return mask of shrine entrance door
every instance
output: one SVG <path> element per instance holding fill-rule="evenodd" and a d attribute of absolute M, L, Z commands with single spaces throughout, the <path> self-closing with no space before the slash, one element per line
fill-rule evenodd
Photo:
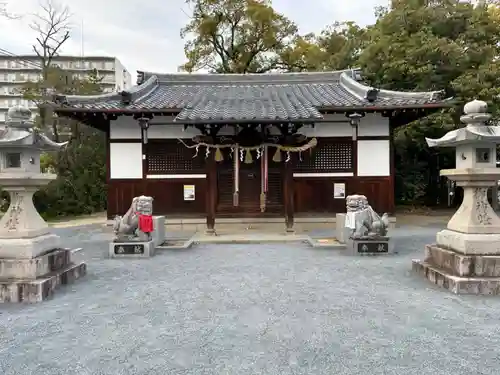
<path fill-rule="evenodd" d="M 253 154 L 253 162 L 248 164 L 243 162 L 239 163 L 239 198 L 238 206 L 233 206 L 234 180 L 234 160 L 228 156 L 224 155 L 224 161 L 220 162 L 217 167 L 218 173 L 218 189 L 217 212 L 223 216 L 241 215 L 256 216 L 279 215 L 283 213 L 283 198 L 282 167 L 281 163 L 274 163 L 268 155 L 268 192 L 266 196 L 266 207 L 264 212 L 261 212 L 260 203 L 261 187 L 263 177 L 260 159 L 256 159 L 256 154 Z"/>

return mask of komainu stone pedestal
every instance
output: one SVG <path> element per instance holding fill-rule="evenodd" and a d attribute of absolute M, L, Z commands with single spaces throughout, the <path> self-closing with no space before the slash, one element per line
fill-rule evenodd
<path fill-rule="evenodd" d="M 150 241 L 144 242 L 135 241 L 125 242 L 119 241 L 111 242 L 109 246 L 109 257 L 114 258 L 146 258 L 154 256 L 155 250 L 155 244 L 154 239 Z"/>
<path fill-rule="evenodd" d="M 339 243 L 346 243 L 351 231 L 350 229 L 345 227 L 346 214 L 344 213 L 337 213 L 336 216 L 336 238 Z"/>
<path fill-rule="evenodd" d="M 86 274 L 86 266 L 84 262 L 76 263 L 71 262 L 71 250 L 67 249 L 55 249 L 33 258 L 0 258 L 0 303 L 17 303 L 22 302 L 33 303 L 40 302 L 47 299 L 53 295 L 56 288 L 60 285 L 69 284 Z"/>
<path fill-rule="evenodd" d="M 346 245 L 346 249 L 349 254 L 356 255 L 380 255 L 389 254 L 393 253 L 393 245 L 389 237 L 379 237 L 375 238 L 371 237 L 361 237 L 352 239 L 354 238 L 347 239 Z"/>
<path fill-rule="evenodd" d="M 115 238 L 109 245 L 109 257 L 114 258 L 144 258 L 153 256 L 155 252 L 155 248 L 165 242 L 165 220 L 164 216 L 152 216 L 153 208 L 153 198 L 148 196 L 133 197 L 131 205 L 126 213 L 122 216 L 115 217 L 115 222 L 114 226 Z"/>
<path fill-rule="evenodd" d="M 155 247 L 159 246 L 164 243 L 166 239 L 165 236 L 165 216 L 153 216 L 153 225 L 154 229 L 152 234 L 152 238 L 154 242 Z"/>

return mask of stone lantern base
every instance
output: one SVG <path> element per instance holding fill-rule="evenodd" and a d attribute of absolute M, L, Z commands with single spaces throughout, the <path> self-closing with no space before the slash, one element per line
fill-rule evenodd
<path fill-rule="evenodd" d="M 33 204 L 32 198 L 37 186 L 10 186 L 0 177 L 0 182 L 4 182 L 3 188 L 11 194 L 11 203 L 8 210 L 0 220 L 0 302 L 25 302 L 32 303 L 42 301 L 52 296 L 57 286 L 69 283 L 86 274 L 86 263 L 74 263 L 71 259 L 71 250 L 62 248 L 59 236 L 50 232 L 48 225 L 38 213 Z"/>
<path fill-rule="evenodd" d="M 437 233 L 436 244 L 427 245 L 425 249 L 425 256 L 423 260 L 413 260 L 412 269 L 432 282 L 456 294 L 500 295 L 500 233 L 465 233 L 449 228 L 454 226 L 464 230 L 468 229 L 463 220 L 457 220 L 457 215 L 448 223 L 448 228 Z M 496 227 L 500 221 L 494 212 L 489 212 L 486 216 L 491 224 L 482 226 L 471 225 L 475 230 L 484 229 L 483 231 L 496 231 Z M 462 212 L 458 212 L 458 217 L 469 218 L 478 216 L 476 212 L 469 212 L 462 216 Z M 489 207 L 483 199 L 483 205 L 468 205 L 468 207 Z"/>
<path fill-rule="evenodd" d="M 435 284 L 457 294 L 496 295 L 500 294 L 500 255 L 467 255 L 443 248 L 437 245 L 427 245 L 425 249 L 425 257 L 423 261 L 419 260 L 413 260 L 412 269 Z"/>
<path fill-rule="evenodd" d="M 486 168 L 469 168 L 442 170 L 441 175 L 446 176 L 463 188 L 464 194 L 462 203 L 447 225 L 447 229 L 439 231 L 436 236 L 436 244 L 426 246 L 424 261 L 414 260 L 412 266 L 413 270 L 421 274 L 434 283 L 443 287 L 457 294 L 467 294 L 496 295 L 500 294 L 500 219 L 490 205 L 488 199 L 488 188 L 498 182 L 498 170 L 495 166 Z M 464 154 L 465 160 L 469 157 Z"/>
<path fill-rule="evenodd" d="M 17 303 L 22 302 L 33 303 L 42 301 L 52 296 L 56 288 L 60 285 L 68 284 L 81 277 L 86 274 L 86 264 L 82 262 L 80 263 L 73 263 L 71 259 L 71 249 L 56 249 L 32 258 L 0 258 L 0 303 L 5 302 Z"/>
<path fill-rule="evenodd" d="M 424 260 L 413 260 L 412 269 L 420 274 L 432 282 L 457 294 L 500 295 L 500 233 L 498 233 L 500 226 L 500 220 L 487 201 L 487 188 L 464 188 L 464 202 L 448 224 L 448 228 L 437 233 L 436 238 L 436 244 L 426 246 Z"/>

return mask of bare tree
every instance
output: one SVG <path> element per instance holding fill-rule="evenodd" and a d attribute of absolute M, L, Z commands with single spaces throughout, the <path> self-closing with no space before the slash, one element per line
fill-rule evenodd
<path fill-rule="evenodd" d="M 68 6 L 62 6 L 54 0 L 45 0 L 40 5 L 40 11 L 33 15 L 33 20 L 30 26 L 38 35 L 36 39 L 37 43 L 32 46 L 35 53 L 39 57 L 42 69 L 43 79 L 47 79 L 48 70 L 54 58 L 58 55 L 59 51 L 63 45 L 70 37 L 71 26 L 70 22 L 71 16 Z"/>
<path fill-rule="evenodd" d="M 30 84 L 26 87 L 24 96 L 36 103 L 39 109 L 40 128 L 47 129 L 49 119 L 53 117 L 48 105 L 52 100 L 52 92 L 58 90 L 58 86 L 61 86 L 61 80 L 65 77 L 68 82 L 68 75 L 58 68 L 53 66 L 53 60 L 58 56 L 62 46 L 70 37 L 71 26 L 70 22 L 71 16 L 69 8 L 58 3 L 57 0 L 42 0 L 38 13 L 32 15 L 33 19 L 29 27 L 37 33 L 36 42 L 32 45 L 33 50 L 39 59 L 38 63 L 42 71 L 41 81 Z M 59 134 L 57 125 L 57 121 L 52 121 L 51 125 L 53 136 L 55 141 L 59 141 Z"/>

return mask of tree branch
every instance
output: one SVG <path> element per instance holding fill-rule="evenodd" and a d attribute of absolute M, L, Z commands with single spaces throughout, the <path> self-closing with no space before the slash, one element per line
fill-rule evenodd
<path fill-rule="evenodd" d="M 22 18 L 22 16 L 20 15 L 14 14 L 8 11 L 8 2 L 4 1 L 6 2 L 0 2 L 0 17 L 12 20 Z"/>
<path fill-rule="evenodd" d="M 41 61 L 42 69 L 45 72 L 52 62 L 65 42 L 69 39 L 71 26 L 70 21 L 71 15 L 68 6 L 61 6 L 53 0 L 44 0 L 45 2 L 40 4 L 40 13 L 33 14 L 33 20 L 29 27 L 39 35 L 36 39 L 37 43 L 32 46 L 34 51 Z"/>

